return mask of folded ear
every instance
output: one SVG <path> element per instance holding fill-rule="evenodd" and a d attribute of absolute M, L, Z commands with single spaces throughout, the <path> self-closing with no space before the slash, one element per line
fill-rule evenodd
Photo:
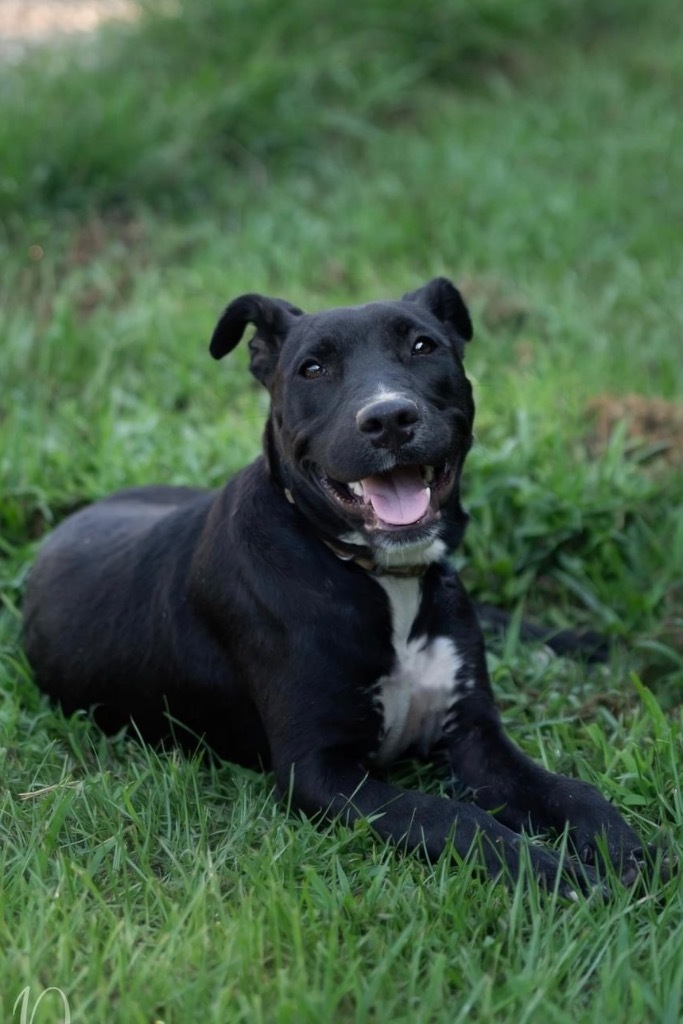
<path fill-rule="evenodd" d="M 255 377 L 268 386 L 275 368 L 281 347 L 296 317 L 302 315 L 302 311 L 285 300 L 270 298 L 257 294 L 246 294 L 235 299 L 227 306 L 214 330 L 210 344 L 210 353 L 216 359 L 220 359 L 234 349 L 241 339 L 247 324 L 253 324 L 257 330 L 248 343 L 251 354 L 250 368 Z"/>
<path fill-rule="evenodd" d="M 437 277 L 415 291 L 403 295 L 403 300 L 416 302 L 425 308 L 455 333 L 460 355 L 462 355 L 464 347 L 462 343 L 471 340 L 473 332 L 470 316 L 466 305 L 459 291 L 449 280 L 443 277 Z"/>

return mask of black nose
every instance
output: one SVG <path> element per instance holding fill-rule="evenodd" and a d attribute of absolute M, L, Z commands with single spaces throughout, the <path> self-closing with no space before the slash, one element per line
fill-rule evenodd
<path fill-rule="evenodd" d="M 403 397 L 392 397 L 372 402 L 362 408 L 356 415 L 356 423 L 359 431 L 367 436 L 378 447 L 395 448 L 412 438 L 415 424 L 419 421 L 419 412 L 417 404 L 413 401 Z"/>

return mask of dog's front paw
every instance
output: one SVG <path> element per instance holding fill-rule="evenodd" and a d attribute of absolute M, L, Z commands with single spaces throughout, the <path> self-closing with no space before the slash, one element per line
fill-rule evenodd
<path fill-rule="evenodd" d="M 656 848 L 646 846 L 617 810 L 589 783 L 556 775 L 551 798 L 555 811 L 568 827 L 570 844 L 580 862 L 596 872 L 603 880 L 609 872 L 615 872 L 624 885 L 631 886 L 640 878 L 647 880 L 656 876 L 663 880 L 670 874 L 672 858 Z"/>
<path fill-rule="evenodd" d="M 556 892 L 560 897 L 573 901 L 596 894 L 606 901 L 611 894 L 595 869 L 589 865 L 581 863 L 565 854 L 561 854 L 543 845 L 528 843 L 516 838 L 515 841 L 498 850 L 499 860 L 505 864 L 507 877 L 514 881 L 524 869 L 522 865 L 526 862 L 527 867 L 542 889 L 548 892 Z M 495 876 L 497 872 L 489 866 L 490 873 Z"/>
<path fill-rule="evenodd" d="M 604 868 L 606 858 L 616 870 L 623 885 L 632 886 L 639 881 L 650 882 L 655 879 L 664 882 L 668 881 L 678 867 L 678 859 L 673 850 L 663 844 L 642 844 L 635 833 L 628 829 L 628 843 L 620 845 L 608 841 L 604 834 L 593 838 L 577 850 L 579 859 L 585 864 L 595 868 L 599 871 Z"/>
<path fill-rule="evenodd" d="M 580 861 L 595 870 L 599 876 L 604 877 L 606 870 L 613 869 L 624 886 L 631 886 L 640 880 L 648 883 L 655 879 L 666 882 L 675 868 L 676 858 L 672 851 L 663 845 L 647 845 L 612 806 L 596 793 L 599 802 L 592 802 L 584 821 L 572 824 L 570 835 L 571 842 Z"/>
<path fill-rule="evenodd" d="M 589 897 L 596 896 L 605 902 L 610 899 L 611 894 L 608 888 L 595 869 L 588 865 L 569 858 L 552 854 L 555 863 L 544 863 L 540 865 L 532 859 L 532 863 L 543 887 L 547 889 L 557 889 L 558 895 L 576 902 L 582 897 Z"/>

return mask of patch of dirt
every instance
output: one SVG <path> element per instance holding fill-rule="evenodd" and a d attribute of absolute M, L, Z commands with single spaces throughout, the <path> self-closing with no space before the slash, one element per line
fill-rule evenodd
<path fill-rule="evenodd" d="M 636 394 L 630 394 L 618 396 L 603 394 L 595 397 L 588 402 L 587 411 L 593 422 L 593 431 L 588 440 L 589 451 L 595 455 L 606 447 L 616 427 L 621 423 L 625 424 L 626 437 L 636 445 L 641 455 L 643 446 L 650 450 L 645 453 L 649 460 L 663 460 L 672 466 L 683 469 L 683 405 L 658 398 L 651 398 Z"/>
<path fill-rule="evenodd" d="M 104 21 L 119 20 L 132 20 L 138 16 L 139 10 L 133 0 L 0 0 L 0 58 L 8 60 L 19 59 L 30 45 L 50 43 L 70 35 L 86 34 L 95 31 Z"/>

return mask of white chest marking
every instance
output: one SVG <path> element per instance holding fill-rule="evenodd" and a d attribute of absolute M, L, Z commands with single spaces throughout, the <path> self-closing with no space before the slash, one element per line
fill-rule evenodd
<path fill-rule="evenodd" d="M 383 716 L 383 732 L 376 758 L 380 764 L 388 763 L 413 745 L 424 755 L 442 735 L 448 718 L 458 698 L 458 675 L 463 662 L 450 638 L 443 636 L 429 638 L 423 635 L 408 639 L 419 610 L 421 595 L 421 580 L 413 578 L 378 577 L 378 581 L 386 591 L 391 608 L 395 662 L 391 673 L 378 680 L 377 697 Z"/>

